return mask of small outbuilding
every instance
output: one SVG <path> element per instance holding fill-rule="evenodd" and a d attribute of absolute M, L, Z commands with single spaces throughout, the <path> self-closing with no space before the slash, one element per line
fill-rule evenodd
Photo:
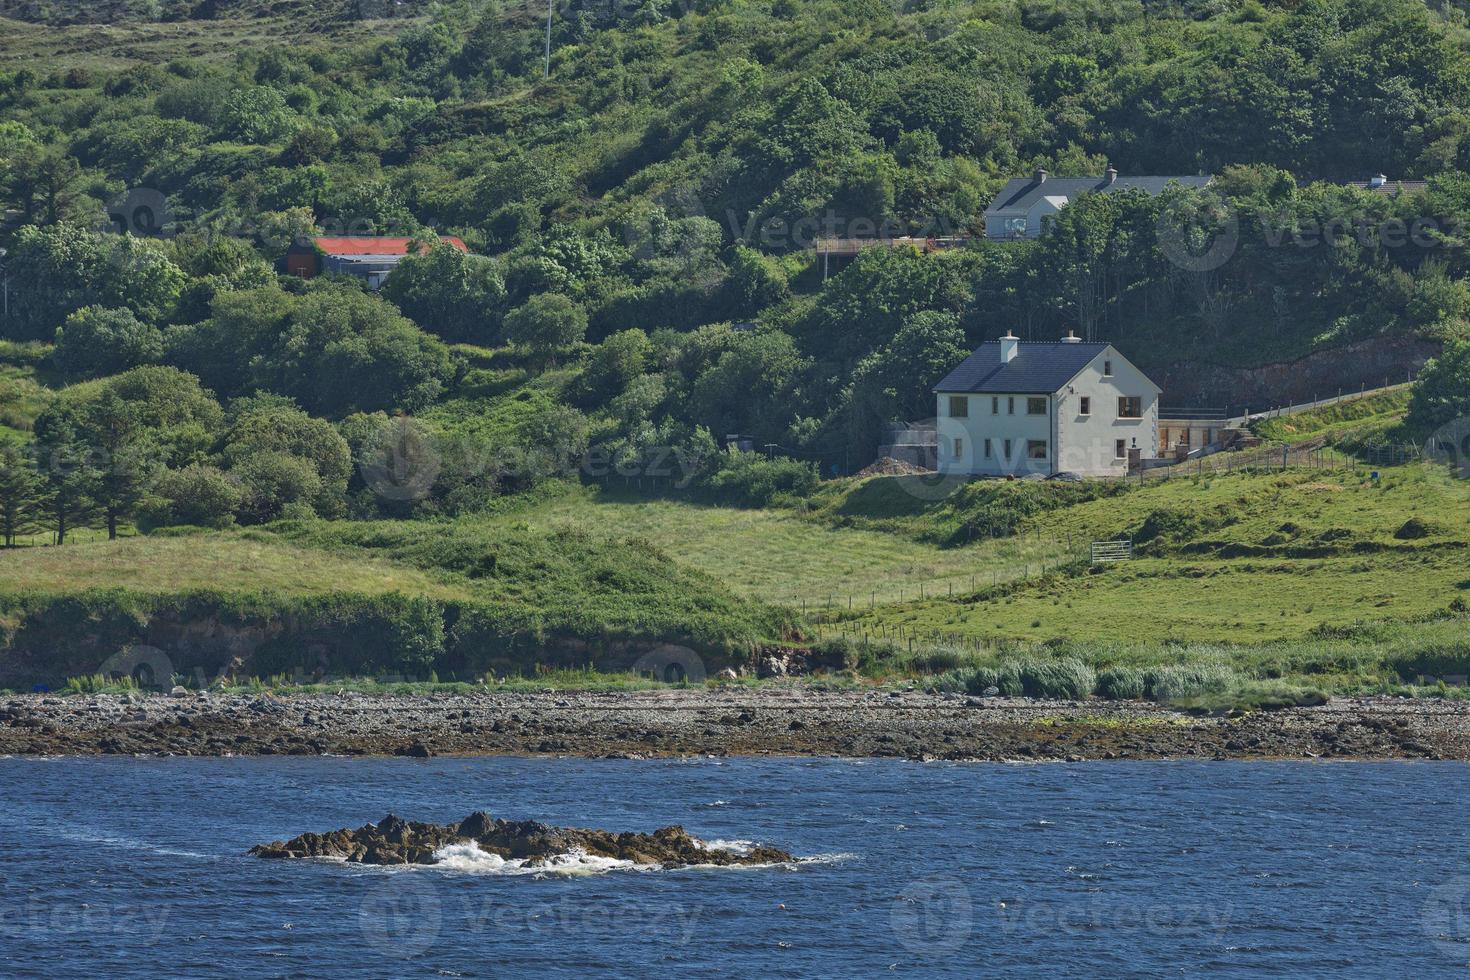
<path fill-rule="evenodd" d="M 370 288 L 377 290 L 387 276 L 408 254 L 413 243 L 418 242 L 422 253 L 430 247 L 419 239 L 403 237 L 359 236 L 355 237 L 317 237 L 293 246 L 286 256 L 286 272 L 308 279 L 326 272 L 356 276 L 365 280 Z M 442 236 L 440 240 L 462 252 L 469 253 L 466 244 L 458 237 Z"/>

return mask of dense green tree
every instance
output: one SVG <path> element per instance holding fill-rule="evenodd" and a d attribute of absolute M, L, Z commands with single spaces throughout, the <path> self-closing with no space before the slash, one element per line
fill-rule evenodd
<path fill-rule="evenodd" d="M 409 255 L 396 267 L 383 284 L 382 294 L 422 328 L 448 341 L 490 345 L 499 330 L 507 290 L 495 262 L 482 256 L 467 255 L 446 243 L 437 243 L 424 254 Z"/>
<path fill-rule="evenodd" d="M 18 231 L 6 262 L 11 284 L 11 315 L 6 321 L 6 335 L 22 339 L 50 339 L 71 313 L 88 306 L 126 308 L 147 322 L 158 322 L 171 314 L 185 280 L 184 274 L 170 259 L 161 243 L 125 235 L 105 235 L 62 223 L 51 228 L 23 227 Z"/>
<path fill-rule="evenodd" d="M 68 377 L 79 379 L 117 373 L 137 366 L 160 361 L 164 352 L 164 334 L 155 326 L 141 322 L 131 310 L 113 310 L 92 306 L 74 312 L 57 331 L 53 362 Z"/>
<path fill-rule="evenodd" d="M 225 438 L 223 456 L 231 471 L 247 489 L 248 507 L 256 520 L 265 520 L 280 513 L 280 507 L 295 501 L 309 502 L 322 516 L 336 516 L 343 507 L 353 463 L 348 443 L 331 423 L 290 407 L 266 405 L 250 408 L 237 416 Z M 268 506 L 267 489 L 274 485 L 290 491 L 291 496 Z M 299 476 L 299 467 L 281 462 L 287 457 L 307 465 L 313 478 L 304 482 Z M 266 462 L 252 462 L 265 458 Z"/>
<path fill-rule="evenodd" d="M 165 469 L 157 474 L 152 484 L 150 496 L 141 507 L 138 524 L 146 530 L 163 527 L 184 525 L 219 529 L 230 526 L 244 503 L 244 492 L 236 479 L 215 467 L 205 464 L 194 464 L 177 470 Z"/>
<path fill-rule="evenodd" d="M 1461 439 L 1470 433 L 1470 395 L 1470 342 L 1458 341 L 1449 344 L 1441 355 L 1430 360 L 1421 371 L 1413 389 L 1408 416 L 1409 425 L 1427 432 L 1452 423 L 1459 423 L 1466 431 L 1459 434 Z"/>
<path fill-rule="evenodd" d="M 653 347 L 644 331 L 634 329 L 613 334 L 594 349 L 588 359 L 581 378 L 582 396 L 589 405 L 603 405 L 624 391 L 631 382 L 645 371 L 653 352 Z"/>
<path fill-rule="evenodd" d="M 52 532 L 55 545 L 63 545 L 72 531 L 89 523 L 97 513 L 96 498 L 104 459 L 99 459 L 98 447 L 88 438 L 86 421 L 79 407 L 63 402 L 42 413 L 36 420 L 34 431 L 37 449 L 38 470 L 42 478 L 42 512 L 45 525 Z"/>
<path fill-rule="evenodd" d="M 544 363 L 583 339 L 587 329 L 587 316 L 585 311 L 568 297 L 558 294 L 543 294 L 534 297 L 505 316 L 504 331 L 506 339 L 512 343 L 530 350 L 535 357 Z"/>
<path fill-rule="evenodd" d="M 8 444 L 0 446 L 0 531 L 5 547 L 14 547 L 17 536 L 28 531 L 43 508 L 43 482 L 33 460 L 16 445 Z"/>

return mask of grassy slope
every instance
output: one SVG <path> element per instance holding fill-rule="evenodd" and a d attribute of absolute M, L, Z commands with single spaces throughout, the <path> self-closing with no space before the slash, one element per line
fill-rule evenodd
<path fill-rule="evenodd" d="M 858 623 L 872 629 L 895 627 L 991 639 L 1257 643 L 1302 638 L 1322 627 L 1382 620 L 1404 620 L 1442 612 L 1470 586 L 1465 550 L 1470 541 L 1470 489 L 1432 469 L 1415 466 L 1389 470 L 1377 485 L 1350 471 L 1340 473 L 1236 474 L 1202 481 L 1180 480 L 1147 486 L 1120 498 L 1083 504 L 1035 519 L 1042 534 L 1103 538 L 1148 536 L 1153 528 L 1175 528 L 1141 545 L 1141 559 L 1075 577 L 1053 577 L 1007 593 L 889 606 L 861 616 Z M 1415 515 L 1431 530 L 1427 537 L 1405 540 L 1394 536 Z"/>
<path fill-rule="evenodd" d="M 115 71 L 142 63 L 160 65 L 174 59 L 221 60 L 236 57 L 241 51 L 283 44 L 326 42 L 347 46 L 395 34 L 423 20 L 401 19 L 362 21 L 319 20 L 288 15 L 251 18 L 163 23 L 90 24 L 50 26 L 0 17 L 0 68 L 11 70 L 26 67 L 63 71 L 78 68 L 94 71 Z"/>
<path fill-rule="evenodd" d="M 293 595 L 345 591 L 371 595 L 398 592 L 448 600 L 470 598 L 469 590 L 420 570 L 360 556 L 346 557 L 269 540 L 223 533 L 217 534 L 122 539 L 112 542 L 79 543 L 60 548 L 32 548 L 0 552 L 0 592 L 62 593 L 92 588 L 125 587 L 139 592 L 170 593 L 202 588 L 241 593 L 264 589 Z"/>
<path fill-rule="evenodd" d="M 624 536 L 645 539 L 680 563 L 710 575 L 743 594 L 767 601 L 814 608 L 825 605 L 830 596 L 841 606 L 850 595 L 856 603 L 867 603 L 875 592 L 879 603 L 918 593 L 920 586 L 968 591 L 971 576 L 1014 578 L 1029 564 L 1035 569 L 1043 560 L 1055 564 L 1061 559 L 1053 543 L 1003 539 L 966 549 L 945 549 L 903 535 L 853 528 L 830 528 L 788 511 L 744 509 L 704 505 L 690 501 L 641 499 L 612 492 L 580 489 L 553 500 L 486 520 L 487 529 L 521 526 L 549 529 L 573 526 L 594 535 Z"/>
<path fill-rule="evenodd" d="M 1411 390 L 1405 387 L 1400 390 L 1339 403 L 1289 416 L 1264 420 L 1256 425 L 1255 433 L 1265 439 L 1277 442 L 1297 442 L 1324 437 L 1331 439 L 1349 434 L 1366 434 L 1386 431 L 1401 422 L 1408 408 Z"/>

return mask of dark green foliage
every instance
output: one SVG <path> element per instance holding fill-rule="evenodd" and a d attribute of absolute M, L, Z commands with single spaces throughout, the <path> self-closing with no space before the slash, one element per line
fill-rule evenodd
<path fill-rule="evenodd" d="M 1448 346 L 1442 355 L 1427 362 L 1414 387 L 1407 421 L 1412 426 L 1425 431 L 1431 431 L 1446 424 L 1470 418 L 1470 341 L 1459 341 Z M 1466 432 L 1460 432 L 1460 438 L 1464 438 Z"/>
<path fill-rule="evenodd" d="M 57 332 L 53 360 L 57 368 L 70 378 L 77 379 L 103 376 L 161 360 L 164 352 L 163 332 L 154 325 L 143 323 L 129 310 L 109 310 L 99 307 L 86 307 L 72 314 Z"/>
<path fill-rule="evenodd" d="M 45 501 L 43 497 L 43 481 L 32 460 L 15 445 L 0 445 L 0 534 L 6 547 L 14 546 L 17 536 L 29 530 L 41 514 Z"/>
<path fill-rule="evenodd" d="M 151 488 L 151 496 L 144 504 L 139 515 L 139 525 L 145 531 L 168 526 L 192 526 L 218 529 L 230 526 L 245 499 L 239 483 L 215 467 L 206 465 L 191 465 L 179 470 L 165 470 L 157 474 Z"/>
<path fill-rule="evenodd" d="M 554 292 L 535 296 L 505 316 L 504 337 L 510 343 L 526 348 L 544 363 L 584 339 L 587 329 L 587 313 L 568 297 Z"/>
<path fill-rule="evenodd" d="M 466 255 L 448 244 L 437 243 L 424 255 L 409 255 L 396 267 L 383 284 L 382 295 L 397 305 L 402 312 L 424 329 L 448 341 L 481 344 L 491 344 L 498 334 L 506 296 L 505 284 L 495 263 L 481 256 Z"/>
<path fill-rule="evenodd" d="M 85 307 L 126 308 L 147 322 L 159 322 L 170 315 L 186 278 L 158 242 L 138 238 L 97 234 L 74 225 L 60 224 L 48 228 L 22 227 L 16 235 L 5 264 L 11 281 L 11 316 L 5 320 L 6 336 L 13 339 L 51 339 L 71 314 Z"/>
<path fill-rule="evenodd" d="M 732 450 L 718 457 L 718 469 L 701 482 L 701 487 L 714 499 L 743 506 L 765 507 L 782 497 L 801 498 L 812 494 L 820 479 L 812 464 L 781 457 L 770 459 L 755 453 L 744 453 Z"/>
<path fill-rule="evenodd" d="M 447 350 L 442 343 L 423 333 L 383 300 L 346 287 L 325 286 L 296 297 L 276 287 L 222 295 L 216 302 L 213 315 L 203 323 L 178 331 L 173 339 L 171 358 L 225 394 L 244 394 L 257 388 L 290 396 L 310 412 L 331 416 L 384 409 L 418 410 L 430 404 L 442 393 L 452 371 Z"/>

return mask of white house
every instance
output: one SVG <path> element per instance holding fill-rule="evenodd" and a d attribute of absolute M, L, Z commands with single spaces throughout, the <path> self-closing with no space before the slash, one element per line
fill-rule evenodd
<path fill-rule="evenodd" d="M 937 404 L 938 469 L 943 472 L 998 476 L 1049 475 L 1064 471 L 1086 476 L 1122 475 L 1128 471 L 1131 450 L 1139 457 L 1155 458 L 1158 444 L 1158 402 L 1161 389 L 1108 343 L 1085 343 L 1070 335 L 1061 342 L 1023 342 L 1009 334 L 998 341 L 985 343 L 936 386 Z"/>
<path fill-rule="evenodd" d="M 1136 189 L 1152 196 L 1158 196 L 1172 183 L 1193 187 L 1204 187 L 1211 182 L 1207 176 L 1156 176 L 1122 177 L 1111 166 L 1102 177 L 1063 178 L 1050 176 L 1045 170 L 1037 170 L 1031 178 L 1016 178 L 1009 181 L 985 211 L 986 238 L 995 239 L 1037 238 L 1041 235 L 1048 219 L 1081 195 L 1089 193 L 1113 193 Z"/>

